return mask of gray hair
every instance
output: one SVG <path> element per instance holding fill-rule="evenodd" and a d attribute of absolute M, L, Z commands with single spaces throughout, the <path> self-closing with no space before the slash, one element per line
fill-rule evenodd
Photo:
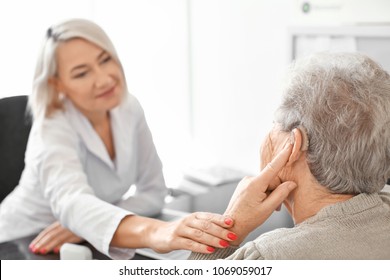
<path fill-rule="evenodd" d="M 293 63 L 288 76 L 282 103 L 276 114 L 276 122 L 282 125 L 282 130 L 289 131 L 300 125 L 306 129 L 309 140 L 309 147 L 307 153 L 307 160 L 311 172 L 318 182 L 334 193 L 343 193 L 350 194 L 379 192 L 384 186 L 390 175 L 390 75 L 376 63 L 365 55 L 354 53 L 319 53 Z"/>
<path fill-rule="evenodd" d="M 125 77 L 123 69 L 115 49 L 111 41 L 103 29 L 96 24 L 86 19 L 70 19 L 54 25 L 47 30 L 38 58 L 34 77 L 32 93 L 29 98 L 29 108 L 35 120 L 47 117 L 55 110 L 62 108 L 62 105 L 58 98 L 58 95 L 49 83 L 49 78 L 55 76 L 57 69 L 55 56 L 58 45 L 62 42 L 76 38 L 82 38 L 100 47 L 104 50 L 108 52 L 121 68 L 124 77 Z M 124 81 L 125 85 L 125 90 L 127 93 L 126 81 Z"/>

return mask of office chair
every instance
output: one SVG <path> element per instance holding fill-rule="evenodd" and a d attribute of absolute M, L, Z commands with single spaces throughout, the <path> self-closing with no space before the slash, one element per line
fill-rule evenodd
<path fill-rule="evenodd" d="M 14 96 L 0 99 L 0 202 L 18 185 L 20 177 L 24 167 L 24 156 L 32 122 L 31 118 L 26 112 L 27 100 L 28 100 L 27 96 Z"/>

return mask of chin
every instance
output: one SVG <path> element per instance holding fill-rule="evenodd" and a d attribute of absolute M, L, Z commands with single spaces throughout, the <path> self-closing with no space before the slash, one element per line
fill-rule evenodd
<path fill-rule="evenodd" d="M 104 104 L 100 104 L 104 107 L 105 110 L 109 110 L 113 109 L 118 106 L 121 102 L 122 99 L 120 95 L 118 95 L 106 100 L 102 100 L 102 103 Z"/>

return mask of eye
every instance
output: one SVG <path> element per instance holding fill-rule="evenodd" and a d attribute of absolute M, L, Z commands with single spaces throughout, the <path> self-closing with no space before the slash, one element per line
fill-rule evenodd
<path fill-rule="evenodd" d="M 87 75 L 87 71 L 83 71 L 85 72 L 81 72 L 73 76 L 74 79 L 79 79 L 85 77 Z"/>
<path fill-rule="evenodd" d="M 108 55 L 109 56 L 104 57 L 101 61 L 100 63 L 103 64 L 109 62 L 112 58 L 112 57 Z"/>

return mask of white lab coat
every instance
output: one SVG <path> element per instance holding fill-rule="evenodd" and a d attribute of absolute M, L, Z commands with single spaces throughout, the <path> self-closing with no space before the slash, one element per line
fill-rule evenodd
<path fill-rule="evenodd" d="M 18 186 L 0 205 L 0 242 L 35 234 L 57 220 L 76 234 L 84 238 L 100 251 L 114 259 L 127 259 L 133 256 L 135 250 L 114 248 L 109 246 L 117 226 L 125 216 L 134 213 L 150 216 L 157 214 L 163 206 L 166 189 L 162 171 L 162 165 L 157 153 L 141 107 L 134 96 L 128 95 L 121 104 L 110 112 L 116 158 L 112 161 L 102 141 L 88 120 L 73 105 L 69 100 L 65 102 L 65 110 L 56 112 L 54 116 L 39 122 L 34 122 L 30 134 L 25 157 L 25 168 Z M 133 183 L 137 188 L 136 196 L 127 198 L 123 197 Z"/>

